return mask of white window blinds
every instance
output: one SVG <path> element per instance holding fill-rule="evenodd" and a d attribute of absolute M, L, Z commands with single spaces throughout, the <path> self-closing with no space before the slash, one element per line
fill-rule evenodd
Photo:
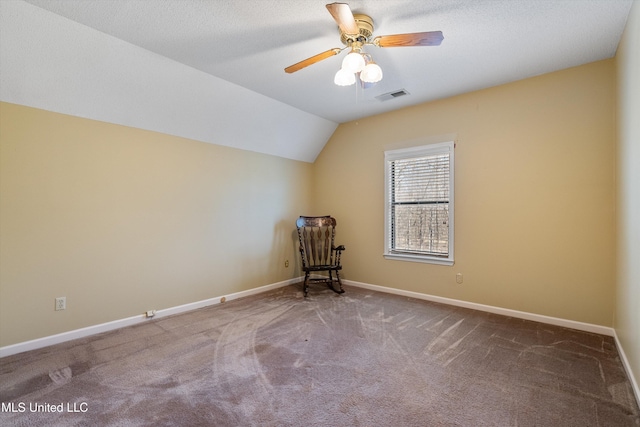
<path fill-rule="evenodd" d="M 389 151 L 385 153 L 386 163 L 386 245 L 385 255 L 396 255 L 448 261 L 453 261 L 453 143 L 442 143 L 402 150 Z"/>

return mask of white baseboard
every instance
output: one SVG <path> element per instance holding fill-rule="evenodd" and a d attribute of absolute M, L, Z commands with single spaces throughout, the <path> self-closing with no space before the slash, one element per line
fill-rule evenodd
<path fill-rule="evenodd" d="M 76 339 L 81 338 L 141 323 L 151 320 L 143 314 L 74 330 L 37 339 L 2 347 L 0 347 L 0 358 L 57 344 Z M 304 278 L 296 278 L 230 294 L 165 309 L 157 310 L 153 319 L 164 317 L 185 312 L 220 303 L 223 297 L 228 301 L 240 298 L 265 292 L 274 289 L 300 282 Z"/>
<path fill-rule="evenodd" d="M 345 284 L 367 289 L 425 300 L 482 311 L 517 318 L 545 323 L 608 336 L 614 336 L 614 328 L 608 327 L 558 318 L 503 308 L 459 300 L 415 292 L 386 287 L 364 283 L 347 280 L 342 280 Z"/>
<path fill-rule="evenodd" d="M 614 329 L 614 337 L 618 351 L 620 355 L 622 362 L 632 386 L 633 391 L 635 395 L 636 400 L 640 405 L 640 388 L 633 371 L 632 372 L 631 366 L 627 358 L 623 348 L 619 340 L 617 335 Z"/>

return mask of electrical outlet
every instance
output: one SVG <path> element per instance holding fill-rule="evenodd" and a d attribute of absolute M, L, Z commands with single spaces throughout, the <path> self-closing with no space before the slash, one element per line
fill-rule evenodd
<path fill-rule="evenodd" d="M 457 273 L 456 276 L 456 283 L 461 284 L 463 283 L 463 274 L 461 273 Z"/>
<path fill-rule="evenodd" d="M 289 260 L 285 260 L 284 264 L 285 268 L 288 268 L 289 266 Z"/>
<path fill-rule="evenodd" d="M 57 297 L 59 298 L 55 298 L 55 311 L 65 310 L 66 308 L 66 297 Z"/>

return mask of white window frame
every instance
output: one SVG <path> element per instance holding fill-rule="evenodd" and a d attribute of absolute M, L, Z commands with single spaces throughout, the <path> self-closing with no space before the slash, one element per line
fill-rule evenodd
<path fill-rule="evenodd" d="M 454 198 L 454 151 L 455 145 L 454 141 L 448 141 L 439 143 L 423 145 L 409 148 L 391 150 L 385 151 L 385 233 L 384 256 L 387 259 L 419 262 L 443 265 L 454 265 Z M 409 252 L 397 251 L 392 248 L 391 233 L 391 205 L 392 201 L 391 196 L 391 162 L 398 160 L 416 158 L 447 153 L 449 157 L 449 200 L 448 223 L 449 227 L 448 232 L 448 256 L 443 256 L 423 254 Z"/>

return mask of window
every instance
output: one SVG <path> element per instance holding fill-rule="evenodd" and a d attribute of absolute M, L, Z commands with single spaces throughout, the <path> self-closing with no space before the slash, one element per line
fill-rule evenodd
<path fill-rule="evenodd" d="M 449 265 L 453 265 L 454 197 L 454 142 L 445 142 L 404 149 L 385 151 L 385 258 Z"/>

